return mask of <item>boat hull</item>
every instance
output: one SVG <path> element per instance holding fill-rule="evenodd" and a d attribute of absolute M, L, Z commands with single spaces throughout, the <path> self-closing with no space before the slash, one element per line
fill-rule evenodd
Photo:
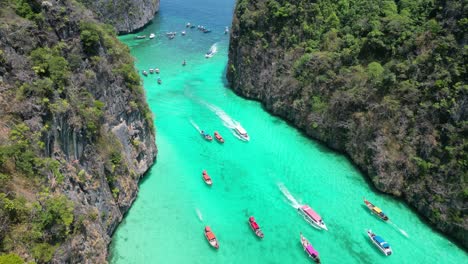
<path fill-rule="evenodd" d="M 216 132 L 214 134 L 214 138 L 220 143 L 224 143 L 224 139 L 220 136 L 222 135 L 218 135 L 220 134 Z"/>
<path fill-rule="evenodd" d="M 300 236 L 301 240 L 301 242 L 303 249 L 306 253 L 314 262 L 319 263 L 320 263 L 320 259 L 318 255 L 314 256 L 310 254 L 307 250 L 307 246 L 312 244 L 301 234 Z"/>
<path fill-rule="evenodd" d="M 388 216 L 387 216 L 384 214 L 382 215 L 375 211 L 376 206 L 367 200 L 365 198 L 364 201 L 365 204 L 372 214 L 376 216 L 383 221 L 386 222 L 389 220 Z"/>
<path fill-rule="evenodd" d="M 264 234 L 259 227 L 257 228 L 255 228 L 253 222 L 249 220 L 248 223 L 250 227 L 257 237 L 261 238 L 262 239 L 264 238 Z M 258 227 L 258 224 L 257 225 Z"/>
<path fill-rule="evenodd" d="M 209 227 L 205 227 L 205 237 L 210 245 L 214 248 L 217 249 L 219 249 L 219 245 L 217 240 L 214 234 Z M 210 237 L 210 233 L 211 235 L 211 240 Z"/>
<path fill-rule="evenodd" d="M 212 186 L 212 181 L 210 180 L 204 180 L 204 181 L 207 185 Z"/>
<path fill-rule="evenodd" d="M 202 174 L 202 178 L 205 183 L 210 186 L 212 185 L 212 180 L 209 176 L 206 171 L 203 171 Z"/>
<path fill-rule="evenodd" d="M 249 135 L 246 133 L 244 134 L 239 131 L 237 127 L 233 129 L 236 134 L 241 140 L 245 141 L 249 141 L 250 139 Z"/>

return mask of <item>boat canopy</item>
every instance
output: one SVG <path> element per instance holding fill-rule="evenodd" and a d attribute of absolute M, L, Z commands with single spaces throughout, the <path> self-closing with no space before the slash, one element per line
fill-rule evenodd
<path fill-rule="evenodd" d="M 255 229 L 259 229 L 259 227 L 257 223 L 255 222 L 251 222 L 252 227 Z"/>
<path fill-rule="evenodd" d="M 374 236 L 374 240 L 378 242 L 379 243 L 386 243 L 386 242 L 382 237 L 378 236 Z"/>
<path fill-rule="evenodd" d="M 307 245 L 306 249 L 309 254 L 315 257 L 318 256 L 318 252 L 313 248 L 311 244 L 310 244 L 308 245 Z"/>
<path fill-rule="evenodd" d="M 314 220 L 316 221 L 320 221 L 321 219 L 321 218 L 313 209 L 306 205 L 304 205 L 303 207 L 302 205 L 302 210 L 310 217 Z"/>
<path fill-rule="evenodd" d="M 380 208 L 376 207 L 375 207 L 372 209 L 378 213 L 381 213 L 382 211 Z"/>
<path fill-rule="evenodd" d="M 206 180 L 210 180 L 210 178 L 207 174 L 203 174 L 203 178 Z"/>
<path fill-rule="evenodd" d="M 208 239 L 210 240 L 215 239 L 215 237 L 213 233 L 211 232 L 207 232 L 206 234 Z"/>

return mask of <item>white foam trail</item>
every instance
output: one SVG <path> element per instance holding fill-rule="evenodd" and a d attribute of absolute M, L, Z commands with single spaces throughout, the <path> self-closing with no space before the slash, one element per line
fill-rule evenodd
<path fill-rule="evenodd" d="M 213 53 L 216 53 L 217 51 L 217 43 L 215 43 L 210 47 L 210 51 Z"/>
<path fill-rule="evenodd" d="M 389 223 L 403 235 L 408 238 L 409 238 L 409 236 L 406 231 L 400 228 L 394 223 L 390 221 Z"/>
<path fill-rule="evenodd" d="M 196 212 L 198 217 L 201 222 L 203 222 L 203 217 L 201 211 L 197 208 L 196 207 Z"/>
<path fill-rule="evenodd" d="M 198 132 L 201 133 L 201 131 L 198 125 L 191 119 L 190 118 L 190 122 L 195 129 L 197 129 Z"/>
<path fill-rule="evenodd" d="M 242 127 L 239 121 L 236 120 L 230 116 L 224 111 L 220 108 L 212 104 L 206 102 L 202 100 L 199 101 L 204 105 L 211 111 L 217 115 L 221 120 L 224 126 L 230 129 L 233 135 L 239 139 L 244 141 L 244 139 L 240 137 L 237 133 L 235 133 L 233 129 L 236 127 Z"/>
<path fill-rule="evenodd" d="M 295 198 L 289 191 L 283 183 L 277 183 L 278 187 L 283 194 L 289 201 L 291 206 L 297 209 L 301 206 L 300 204 Z"/>

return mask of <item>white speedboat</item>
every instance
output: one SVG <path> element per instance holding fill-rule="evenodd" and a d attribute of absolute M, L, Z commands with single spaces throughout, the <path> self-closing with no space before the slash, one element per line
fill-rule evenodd
<path fill-rule="evenodd" d="M 392 254 L 392 250 L 388 242 L 387 242 L 381 237 L 375 234 L 370 230 L 368 230 L 367 233 L 369 238 L 375 246 L 377 246 L 379 250 L 387 256 L 389 256 Z"/>
<path fill-rule="evenodd" d="M 302 206 L 298 208 L 299 212 L 304 216 L 305 220 L 311 224 L 312 226 L 318 228 L 316 229 L 321 229 L 328 230 L 326 225 L 323 221 L 321 217 L 310 207 L 307 205 L 302 205 Z"/>
<path fill-rule="evenodd" d="M 246 130 L 241 126 L 240 125 L 239 123 L 235 128 L 234 126 L 234 130 L 236 133 L 242 140 L 249 141 L 250 139 L 249 135 L 248 135 Z"/>
<path fill-rule="evenodd" d="M 217 51 L 217 47 L 216 43 L 212 45 L 209 50 L 205 55 L 206 58 L 210 58 L 214 56 L 215 55 Z"/>
<path fill-rule="evenodd" d="M 205 55 L 206 58 L 210 58 L 214 56 L 216 52 L 216 50 L 212 50 L 208 51 Z"/>
<path fill-rule="evenodd" d="M 149 36 L 150 39 L 153 39 L 155 36 L 154 32 L 153 34 L 152 32 Z"/>

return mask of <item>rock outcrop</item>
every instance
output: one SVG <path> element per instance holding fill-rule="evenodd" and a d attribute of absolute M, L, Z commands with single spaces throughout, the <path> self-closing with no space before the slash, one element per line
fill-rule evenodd
<path fill-rule="evenodd" d="M 48 1 L 20 0 L 0 2 L 0 118 L 0 254 L 7 252 L 15 253 L 25 260 L 40 263 L 105 263 L 112 234 L 137 195 L 139 180 L 155 161 L 157 151 L 152 117 L 128 48 L 119 41 L 113 29 L 96 21 L 93 13 L 75 1 Z M 148 13 L 147 20 L 154 14 L 156 2 L 150 0 L 153 10 Z"/>
<path fill-rule="evenodd" d="M 468 249 L 468 194 L 467 177 L 468 165 L 467 140 L 468 103 L 466 57 L 466 11 L 462 7 L 462 1 L 422 1 L 418 2 L 357 0 L 337 1 L 239 0 L 235 8 L 230 43 L 227 77 L 233 90 L 244 97 L 261 101 L 266 110 L 287 120 L 313 138 L 320 140 L 330 147 L 347 154 L 371 180 L 378 190 L 402 198 L 434 226 L 455 239 Z"/>
<path fill-rule="evenodd" d="M 102 22 L 109 23 L 115 27 L 119 34 L 123 34 L 132 32 L 142 28 L 152 20 L 155 14 L 159 9 L 160 0 L 133 0 L 129 1 L 123 0 L 102 0 L 98 1 L 88 0 L 80 0 L 83 4 L 95 12 L 95 13 Z"/>

